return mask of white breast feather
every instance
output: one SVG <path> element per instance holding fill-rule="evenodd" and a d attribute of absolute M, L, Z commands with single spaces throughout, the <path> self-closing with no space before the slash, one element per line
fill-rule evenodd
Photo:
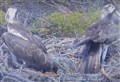
<path fill-rule="evenodd" d="M 15 35 L 24 39 L 25 40 L 29 40 L 20 34 L 20 33 L 13 29 L 8 29 L 8 33 L 9 32 Z"/>

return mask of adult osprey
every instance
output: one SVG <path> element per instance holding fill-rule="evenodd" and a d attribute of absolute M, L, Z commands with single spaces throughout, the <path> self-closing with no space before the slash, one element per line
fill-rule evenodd
<path fill-rule="evenodd" d="M 52 71 L 57 72 L 57 68 L 55 64 L 54 64 L 52 59 L 50 55 L 49 56 L 45 47 L 42 43 L 43 42 L 38 41 L 38 39 L 29 31 L 24 28 L 22 23 L 18 20 L 17 13 L 18 12 L 17 8 L 11 7 L 7 10 L 5 18 L 8 24 L 7 25 L 7 30 L 9 31 L 3 34 L 3 39 L 5 43 L 9 49 L 16 58 L 21 60 L 25 62 L 27 64 L 25 65 L 31 66 L 39 70 L 42 70 L 43 72 L 48 71 Z"/>
<path fill-rule="evenodd" d="M 78 72 L 83 73 L 95 73 L 99 71 L 100 71 L 100 67 L 102 69 L 103 67 L 102 66 L 106 56 L 108 50 L 109 44 L 110 44 L 114 41 L 118 39 L 119 30 L 118 27 L 118 22 L 119 22 L 118 20 L 120 19 L 120 15 L 116 8 L 116 7 L 111 4 L 108 4 L 103 7 L 101 19 L 95 24 L 89 27 L 86 31 L 85 39 L 76 45 L 76 47 L 81 45 L 85 45 L 85 50 L 83 51 L 82 60 L 80 65 L 78 69 Z"/>

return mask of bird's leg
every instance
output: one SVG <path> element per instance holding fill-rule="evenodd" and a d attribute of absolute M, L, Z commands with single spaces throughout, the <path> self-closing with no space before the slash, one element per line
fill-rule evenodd
<path fill-rule="evenodd" d="M 19 68 L 20 66 L 20 65 L 17 60 L 16 56 L 14 54 L 10 53 L 9 64 L 14 68 Z"/>
<path fill-rule="evenodd" d="M 19 70 L 20 72 L 20 74 L 23 68 L 23 65 L 24 67 L 26 63 L 22 60 L 21 59 L 22 63 L 22 65 L 21 63 Z"/>
<path fill-rule="evenodd" d="M 19 69 L 20 73 L 23 67 L 24 64 L 25 66 L 25 62 L 22 60 L 16 57 L 14 54 L 10 53 L 9 63 L 13 68 L 18 69 Z M 20 64 L 20 62 L 21 62 L 21 63 Z"/>
<path fill-rule="evenodd" d="M 102 66 L 104 63 L 104 61 L 106 57 L 109 45 L 107 45 L 103 44 L 103 48 L 102 57 Z"/>
<path fill-rule="evenodd" d="M 100 70 L 103 75 L 110 80 L 114 82 L 115 82 L 115 78 L 114 80 L 109 74 L 105 72 L 104 68 L 103 64 L 104 66 L 104 61 L 107 54 L 108 49 L 109 45 L 105 45 L 104 43 L 103 48 L 102 58 L 101 65 L 101 70 Z"/>

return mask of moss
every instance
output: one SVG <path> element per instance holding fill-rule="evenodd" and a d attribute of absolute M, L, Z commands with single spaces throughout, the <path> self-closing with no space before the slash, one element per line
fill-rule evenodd
<path fill-rule="evenodd" d="M 2 25 L 6 25 L 5 17 L 5 13 L 1 10 L 0 11 L 0 22 Z"/>

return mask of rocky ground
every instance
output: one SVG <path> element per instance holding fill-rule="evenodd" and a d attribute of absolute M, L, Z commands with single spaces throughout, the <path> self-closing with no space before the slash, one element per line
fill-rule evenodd
<path fill-rule="evenodd" d="M 55 62 L 59 63 L 60 66 L 64 68 L 64 70 L 60 68 L 59 69 L 57 74 L 55 74 L 51 72 L 41 73 L 40 71 L 36 71 L 36 70 L 30 68 L 24 67 L 21 69 L 13 69 L 8 63 L 9 54 L 7 49 L 5 45 L 4 44 L 0 38 L 0 81 L 3 82 L 109 82 L 109 80 L 101 74 L 101 72 L 94 74 L 80 74 L 76 72 L 78 67 L 80 63 L 80 59 L 76 57 L 76 55 L 79 50 L 80 49 L 77 49 L 73 48 L 73 45 L 75 38 L 66 38 L 68 37 L 61 38 L 53 37 L 49 37 L 45 39 L 41 39 L 44 41 L 42 41 L 45 45 L 47 48 L 49 55 L 51 55 L 53 58 Z M 120 78 L 120 53 L 116 51 L 113 56 L 110 57 L 108 61 L 104 64 L 105 70 L 106 72 L 110 73 L 110 75 L 116 79 L 118 79 L 117 82 Z"/>

